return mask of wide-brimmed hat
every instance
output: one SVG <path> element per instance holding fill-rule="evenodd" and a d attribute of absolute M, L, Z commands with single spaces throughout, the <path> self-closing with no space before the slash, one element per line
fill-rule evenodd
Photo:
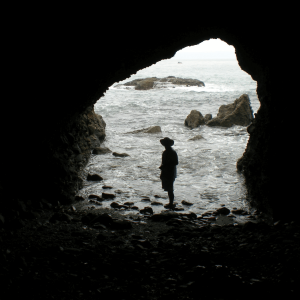
<path fill-rule="evenodd" d="M 164 137 L 166 138 L 160 140 L 160 143 L 164 146 L 173 146 L 174 144 L 174 140 L 171 139 L 167 137 Z"/>

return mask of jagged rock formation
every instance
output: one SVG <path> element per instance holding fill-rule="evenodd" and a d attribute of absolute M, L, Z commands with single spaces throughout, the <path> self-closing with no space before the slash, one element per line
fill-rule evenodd
<path fill-rule="evenodd" d="M 190 79 L 178 78 L 173 76 L 169 76 L 165 78 L 159 78 L 155 77 L 140 79 L 136 79 L 132 81 L 128 82 L 125 83 L 124 86 L 134 86 L 136 90 L 148 90 L 154 88 L 159 88 L 168 87 L 167 83 L 170 84 L 177 85 L 192 86 L 196 86 L 200 87 L 205 86 L 204 82 L 201 81 L 196 79 Z M 116 87 L 118 86 L 122 86 L 120 85 L 116 85 Z M 166 84 L 161 84 L 164 83 Z"/>
<path fill-rule="evenodd" d="M 220 106 L 219 111 L 216 117 L 207 122 L 206 126 L 215 126 L 230 127 L 234 125 L 238 125 L 245 126 L 249 125 L 253 119 L 253 113 L 248 95 L 244 94 L 231 104 L 225 105 Z"/>
<path fill-rule="evenodd" d="M 68 182 L 75 182 L 68 172 L 69 164 L 61 164 L 61 157 L 67 160 L 72 156 L 74 143 L 68 133 L 78 126 L 85 110 L 103 96 L 106 90 L 115 83 L 125 80 L 138 71 L 164 59 L 171 58 L 179 50 L 185 47 L 198 44 L 211 38 L 219 38 L 235 47 L 236 56 L 241 69 L 250 74 L 257 83 L 257 92 L 261 105 L 249 130 L 251 132 L 247 147 L 238 165 L 245 178 L 245 182 L 251 201 L 261 209 L 272 213 L 275 219 L 297 219 L 297 210 L 293 209 L 298 191 L 294 173 L 296 152 L 291 136 L 297 136 L 297 110 L 290 110 L 294 104 L 297 84 L 278 84 L 278 78 L 294 71 L 294 55 L 290 55 L 294 49 L 280 42 L 281 37 L 287 40 L 296 33 L 296 27 L 287 23 L 280 23 L 276 14 L 268 14 L 260 10 L 255 10 L 256 17 L 266 22 L 235 22 L 227 22 L 236 19 L 237 11 L 222 13 L 216 18 L 190 18 L 188 23 L 178 22 L 178 19 L 155 18 L 155 27 L 160 29 L 172 24 L 171 30 L 157 30 L 153 34 L 153 14 L 150 18 L 143 14 L 143 31 L 151 34 L 136 35 L 119 32 L 117 39 L 115 29 L 108 28 L 104 21 L 98 20 L 95 26 L 84 27 L 83 22 L 78 29 L 75 21 L 70 27 L 67 21 L 44 31 L 39 21 L 39 31 L 31 30 L 22 31 L 20 26 L 16 27 L 20 38 L 11 38 L 13 34 L 7 33 L 9 41 L 2 41 L 14 50 L 7 57 L 9 68 L 6 78 L 10 84 L 8 89 L 10 97 L 5 96 L 1 104 L 1 111 L 14 114 L 9 118 L 1 118 L 2 141 L 7 145 L 0 148 L 3 161 L 1 167 L 0 190 L 1 205 L 6 206 L 16 200 L 24 201 L 35 198 L 39 202 L 44 196 L 53 201 L 67 198 L 63 195 L 75 193 L 76 183 L 72 192 Z M 136 10 L 130 14 L 128 9 L 118 21 L 128 28 L 134 28 L 138 22 Z M 22 172 L 22 180 L 17 179 L 16 172 Z M 26 39 L 26 47 L 20 47 L 22 39 Z M 67 137 L 67 142 L 62 141 L 61 136 Z M 22 146 L 22 156 L 19 148 L 16 144 Z M 286 140 L 279 142 L 279 136 Z M 29 24 L 24 22 L 23 27 Z"/>
<path fill-rule="evenodd" d="M 201 125 L 203 125 L 205 124 L 205 120 L 204 118 L 200 112 L 196 110 L 192 110 L 185 120 L 184 125 L 192 129 L 193 129 Z"/>

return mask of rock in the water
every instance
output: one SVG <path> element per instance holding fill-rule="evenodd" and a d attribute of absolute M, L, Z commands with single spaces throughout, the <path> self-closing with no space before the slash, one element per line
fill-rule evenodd
<path fill-rule="evenodd" d="M 99 201 L 103 201 L 103 200 L 100 196 L 93 194 L 92 194 L 87 197 L 90 199 L 95 199 Z"/>
<path fill-rule="evenodd" d="M 140 213 L 144 214 L 149 213 L 149 214 L 153 214 L 153 209 L 150 207 L 144 207 L 144 209 L 142 209 L 141 208 Z"/>
<path fill-rule="evenodd" d="M 112 189 L 112 186 L 107 186 L 105 185 L 101 187 L 104 189 Z"/>
<path fill-rule="evenodd" d="M 150 198 L 147 197 L 146 199 L 146 197 L 140 200 L 143 202 L 150 202 L 151 201 Z"/>
<path fill-rule="evenodd" d="M 140 209 L 136 206 L 132 206 L 131 209 L 136 210 Z"/>
<path fill-rule="evenodd" d="M 102 193 L 102 198 L 107 199 L 114 199 L 116 196 L 113 194 L 106 193 Z"/>
<path fill-rule="evenodd" d="M 80 196 L 75 196 L 75 201 L 84 201 L 85 200 L 84 197 Z"/>
<path fill-rule="evenodd" d="M 193 203 L 183 200 L 181 203 L 184 205 L 190 206 L 194 204 Z"/>
<path fill-rule="evenodd" d="M 163 205 L 161 202 L 153 201 L 152 200 L 151 205 Z"/>
<path fill-rule="evenodd" d="M 135 87 L 136 90 L 148 90 L 152 88 L 153 88 L 154 83 L 155 79 L 149 78 L 151 79 L 146 79 L 139 82 Z"/>
<path fill-rule="evenodd" d="M 120 208 L 123 206 L 121 205 L 120 204 L 116 202 L 113 202 L 109 205 L 113 208 Z"/>
<path fill-rule="evenodd" d="M 150 78 L 136 79 L 132 81 L 128 82 L 123 85 L 128 86 L 135 86 L 136 91 L 137 90 L 148 90 L 154 88 L 162 88 L 167 87 L 171 85 L 193 86 L 197 86 L 200 87 L 205 86 L 204 82 L 201 81 L 197 79 L 181 78 L 176 77 L 172 76 L 167 76 L 169 77 L 162 78 L 152 77 Z"/>
<path fill-rule="evenodd" d="M 113 152 L 108 148 L 104 147 L 97 147 L 93 149 L 92 154 L 97 154 L 97 155 L 109 153 Z"/>
<path fill-rule="evenodd" d="M 125 202 L 124 205 L 130 206 L 134 205 L 134 202 Z"/>
<path fill-rule="evenodd" d="M 89 181 L 102 181 L 103 179 L 100 175 L 96 174 L 88 174 L 87 179 Z"/>
<path fill-rule="evenodd" d="M 247 126 L 250 124 L 253 119 L 253 112 L 250 104 L 250 100 L 248 94 L 243 94 L 231 104 L 225 105 L 220 106 L 219 111 L 216 117 L 208 121 L 206 125 L 211 126 L 215 126 L 230 127 L 234 125 Z"/>
<path fill-rule="evenodd" d="M 220 208 L 213 212 L 215 213 L 212 214 L 217 215 L 221 215 L 219 214 L 227 215 L 231 212 L 230 211 L 229 209 L 225 207 L 222 207 Z"/>
<path fill-rule="evenodd" d="M 121 153 L 113 152 L 112 154 L 116 157 L 124 157 L 129 156 L 129 155 L 125 153 Z"/>
<path fill-rule="evenodd" d="M 137 130 L 130 132 L 127 133 L 161 133 L 162 131 L 161 132 L 161 127 L 159 126 L 153 126 L 143 129 Z"/>
<path fill-rule="evenodd" d="M 196 135 L 196 136 L 190 139 L 189 140 L 189 141 L 193 141 L 203 139 L 203 136 L 201 135 Z"/>
<path fill-rule="evenodd" d="M 184 125 L 192 129 L 193 129 L 201 125 L 204 125 L 205 123 L 204 118 L 200 112 L 196 110 L 192 110 L 190 114 L 189 114 L 185 120 Z"/>
<path fill-rule="evenodd" d="M 212 114 L 207 114 L 204 116 L 204 120 L 206 124 L 209 120 L 213 119 L 212 118 Z"/>

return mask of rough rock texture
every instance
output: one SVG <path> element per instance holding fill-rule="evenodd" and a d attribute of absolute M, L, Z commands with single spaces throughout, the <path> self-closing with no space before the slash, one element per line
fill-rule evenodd
<path fill-rule="evenodd" d="M 130 132 L 127 133 L 161 133 L 162 131 L 161 132 L 161 127 L 159 126 L 153 126 L 143 129 L 137 130 Z"/>
<path fill-rule="evenodd" d="M 135 86 L 136 91 L 137 90 L 148 90 L 157 87 L 165 87 L 166 85 L 160 83 L 171 83 L 174 85 L 196 86 L 200 87 L 205 86 L 204 82 L 201 81 L 196 79 L 190 79 L 178 78 L 173 76 L 169 76 L 165 78 L 150 77 L 152 78 L 135 79 L 135 80 L 128 82 L 127 82 L 123 85 L 128 86 Z"/>
<path fill-rule="evenodd" d="M 200 112 L 196 110 L 192 110 L 185 120 L 184 125 L 192 129 L 193 129 L 201 125 L 204 125 L 205 123 L 205 122 L 204 118 Z"/>
<path fill-rule="evenodd" d="M 209 120 L 213 119 L 212 118 L 212 114 L 207 114 L 204 116 L 204 120 L 206 124 Z"/>
<path fill-rule="evenodd" d="M 73 163 L 67 163 L 73 156 L 75 143 L 69 134 L 76 131 L 85 110 L 101 98 L 107 89 L 115 83 L 122 81 L 139 71 L 160 61 L 174 56 L 176 52 L 185 47 L 198 44 L 211 38 L 219 38 L 234 47 L 239 66 L 257 82 L 257 94 L 261 105 L 249 130 L 251 132 L 247 147 L 238 166 L 245 178 L 245 182 L 251 201 L 273 213 L 274 218 L 291 219 L 298 218 L 297 211 L 293 207 L 298 203 L 298 186 L 295 174 L 295 158 L 298 154 L 293 137 L 297 136 L 298 111 L 291 109 L 296 104 L 297 84 L 290 82 L 288 86 L 279 82 L 279 78 L 295 71 L 295 58 L 293 54 L 296 48 L 282 43 L 283 40 L 291 40 L 297 33 L 297 27 L 290 22 L 278 22 L 278 15 L 284 14 L 282 7 L 278 8 L 278 13 L 269 13 L 256 7 L 247 11 L 247 15 L 253 15 L 264 22 L 248 22 L 245 18 L 244 11 L 218 9 L 214 18 L 205 14 L 199 18 L 199 11 L 189 12 L 189 23 L 178 22 L 178 15 L 169 14 L 167 20 L 164 13 L 153 20 L 153 14 L 147 14 L 143 8 L 140 13 L 128 6 L 118 18 L 118 23 L 127 28 L 135 28 L 137 24 L 143 23 L 143 33 L 139 36 L 118 30 L 117 37 L 115 28 L 107 26 L 107 19 L 113 19 L 113 10 L 107 10 L 106 18 L 98 18 L 92 26 L 78 21 L 82 13 L 76 14 L 76 21 L 67 22 L 65 16 L 56 19 L 56 26 L 51 26 L 52 22 L 43 22 L 47 16 L 36 20 L 34 16 L 25 15 L 32 22 L 22 22 L 6 31 L 3 41 L 7 63 L 4 67 L 5 79 L 1 111 L 10 114 L 10 118 L 0 118 L 1 138 L 3 145 L 1 149 L 0 200 L 3 207 L 7 207 L 10 202 L 19 200 L 26 201 L 35 198 L 39 201 L 45 196 L 55 201 L 75 193 L 77 172 L 75 167 L 72 177 L 69 170 Z M 22 172 L 22 180 L 13 180 L 17 171 Z M 237 22 L 236 15 L 242 16 L 243 21 Z M 20 155 L 20 147 L 15 144 L 22 145 L 22 155 Z M 68 138 L 64 143 L 60 137 Z M 185 66 L 175 64 L 179 68 Z M 291 80 L 297 80 L 291 76 Z"/>
<path fill-rule="evenodd" d="M 253 113 L 248 95 L 244 94 L 231 104 L 225 105 L 220 106 L 219 111 L 216 117 L 207 122 L 206 125 L 211 126 L 215 126 L 230 127 L 234 125 L 238 125 L 245 126 L 249 125 L 253 119 Z"/>

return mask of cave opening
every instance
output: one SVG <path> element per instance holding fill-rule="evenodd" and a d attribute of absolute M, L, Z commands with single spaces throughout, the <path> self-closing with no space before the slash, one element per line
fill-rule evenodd
<path fill-rule="evenodd" d="M 236 169 L 236 162 L 242 156 L 249 137 L 247 127 L 251 121 L 246 124 L 227 127 L 202 125 L 192 129 L 183 124 L 191 110 L 199 110 L 203 115 L 210 114 L 215 118 L 221 105 L 229 105 L 244 94 L 248 94 L 253 112 L 258 111 L 259 103 L 256 92 L 256 82 L 239 67 L 234 48 L 221 40 L 210 40 L 193 47 L 188 47 L 179 51 L 170 59 L 163 60 L 134 74 L 129 78 L 113 84 L 104 95 L 94 105 L 95 112 L 103 117 L 106 124 L 106 137 L 101 146 L 114 152 L 127 153 L 128 157 L 114 157 L 111 152 L 101 155 L 93 155 L 84 172 L 86 178 L 88 173 L 99 174 L 105 179 L 99 184 L 84 180 L 84 187 L 78 194 L 88 200 L 90 195 L 100 195 L 107 192 L 106 187 L 111 186 L 110 192 L 117 196 L 114 200 L 102 202 L 101 207 L 110 207 L 111 203 L 134 203 L 134 209 L 143 209 L 153 203 L 152 210 L 157 213 L 161 212 L 168 201 L 166 194 L 162 191 L 158 167 L 160 163 L 162 149 L 158 139 L 168 136 L 175 140 L 174 149 L 178 152 L 179 162 L 175 184 L 175 201 L 178 205 L 177 209 L 198 214 L 225 205 L 230 209 L 243 209 L 249 212 L 251 208 L 246 198 L 248 197 L 243 177 Z M 204 81 L 205 87 L 176 85 L 161 79 L 171 76 L 196 79 Z M 134 86 L 129 86 L 128 81 L 156 77 L 154 86 L 150 89 L 139 90 Z M 159 126 L 161 131 L 154 133 L 135 132 L 153 126 Z M 91 202 L 88 209 L 96 209 L 97 205 Z M 192 205 L 188 207 L 180 203 L 187 200 Z M 132 213 L 132 210 L 121 207 L 124 213 Z M 142 202 L 148 197 L 150 202 Z"/>

